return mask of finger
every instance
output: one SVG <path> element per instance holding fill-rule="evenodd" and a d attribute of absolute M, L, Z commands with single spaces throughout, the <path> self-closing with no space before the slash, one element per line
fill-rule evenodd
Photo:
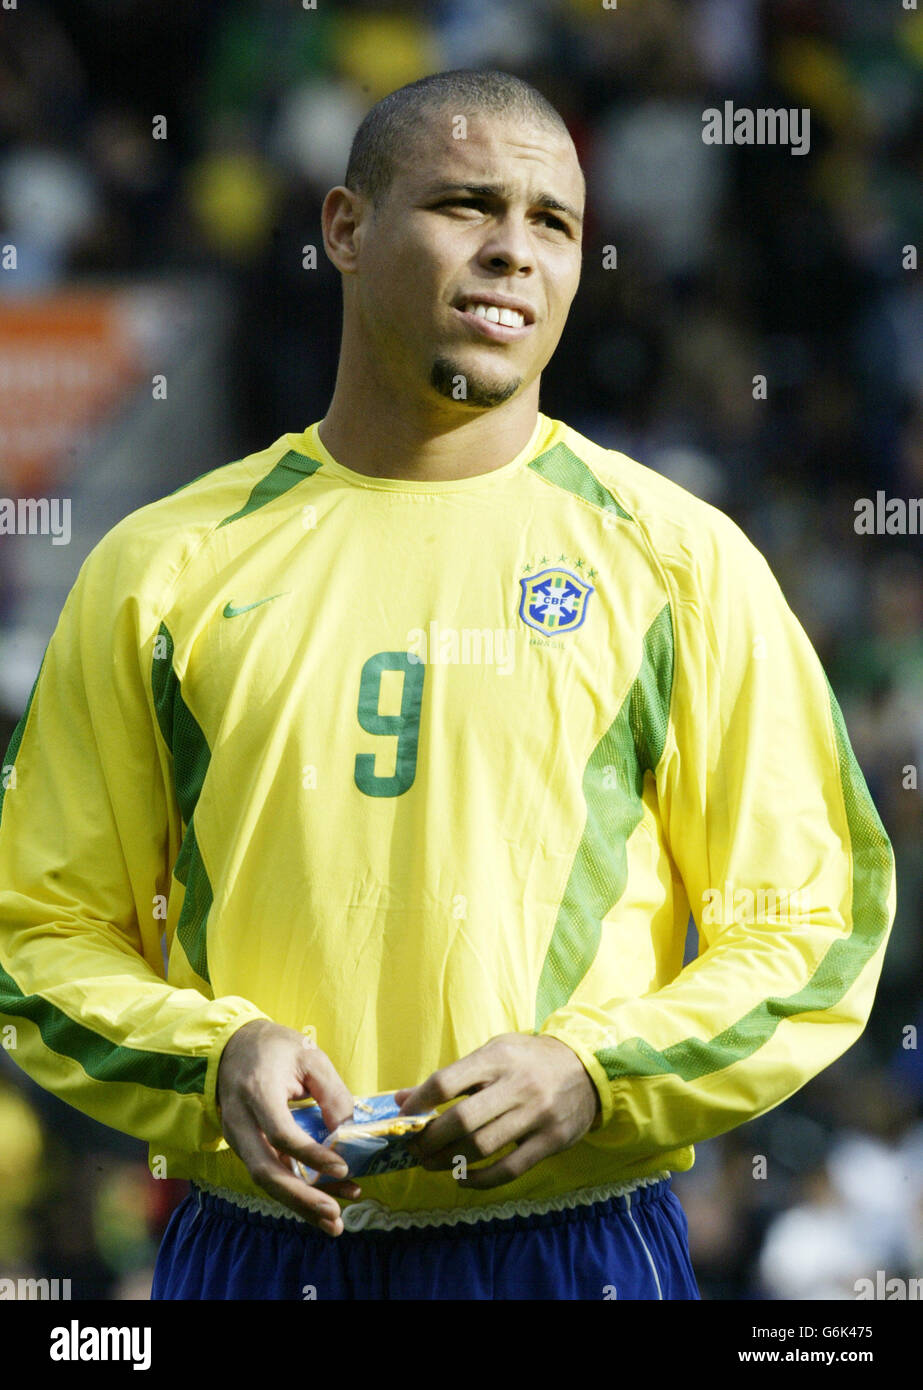
<path fill-rule="evenodd" d="M 361 1188 L 351 1177 L 337 1181 L 317 1175 L 310 1181 L 295 1159 L 288 1156 L 280 1156 L 287 1169 L 295 1176 L 326 1193 L 336 1197 L 351 1200 L 358 1200 L 361 1196 Z"/>
<path fill-rule="evenodd" d="M 299 1185 L 305 1188 L 309 1186 L 300 1174 L 296 1177 L 291 1171 L 289 1155 L 284 1156 L 272 1145 L 247 1109 L 241 1105 L 232 1105 L 223 1113 L 223 1130 L 228 1143 L 244 1164 L 253 1179 L 268 1191 L 267 1182 L 284 1180 L 288 1192 L 299 1191 Z M 331 1199 L 318 1203 L 312 1199 L 306 1206 L 302 1203 L 305 1213 L 315 1206 L 323 1207 L 328 1215 L 335 1216 L 339 1211 Z M 328 1160 L 331 1152 L 309 1141 L 311 1156 L 317 1154 Z M 342 1178 L 347 1174 L 341 1159 L 335 1176 Z"/>
<path fill-rule="evenodd" d="M 274 1149 L 280 1153 L 289 1154 L 312 1168 L 336 1178 L 347 1177 L 348 1168 L 342 1157 L 329 1147 L 318 1143 L 302 1130 L 294 1119 L 288 1106 L 274 1102 L 263 1096 L 252 1097 L 249 1103 L 249 1112 L 255 1125 Z"/>
<path fill-rule="evenodd" d="M 338 1182 L 325 1181 L 322 1190 L 334 1196 L 349 1200 L 357 1200 L 361 1198 L 361 1189 L 351 1178 Z"/>
<path fill-rule="evenodd" d="M 426 1110 L 487 1085 L 497 1079 L 501 1069 L 497 1059 L 491 1060 L 490 1055 L 484 1055 L 489 1044 L 431 1074 L 426 1080 L 406 1094 L 401 1106 L 402 1115 Z"/>
<path fill-rule="evenodd" d="M 318 1102 L 327 1128 L 332 1131 L 340 1124 L 352 1119 L 354 1111 L 354 1097 L 340 1077 L 327 1055 L 313 1046 L 305 1039 L 302 1064 L 310 1095 Z"/>
<path fill-rule="evenodd" d="M 463 1157 L 467 1162 L 475 1163 L 498 1154 L 510 1144 L 516 1143 L 525 1137 L 528 1132 L 523 1109 L 506 1112 L 496 1120 L 460 1137 L 445 1147 L 421 1159 L 421 1166 L 428 1170 L 436 1171 L 454 1167 L 459 1157 Z"/>
<path fill-rule="evenodd" d="M 465 1178 L 458 1180 L 460 1186 L 482 1190 L 496 1187 L 511 1181 L 520 1176 L 557 1149 L 549 1146 L 547 1138 L 537 1133 L 532 1135 L 509 1154 L 484 1167 L 470 1171 Z"/>
<path fill-rule="evenodd" d="M 309 1184 L 300 1176 L 296 1177 L 280 1164 L 278 1169 L 259 1170 L 251 1174 L 265 1192 L 281 1205 L 287 1208 L 312 1225 L 320 1225 L 324 1222 L 334 1224 L 340 1221 L 342 1216 L 341 1208 L 335 1198 L 325 1190 Z"/>
<path fill-rule="evenodd" d="M 480 1089 L 476 1094 L 460 1100 L 427 1125 L 409 1144 L 410 1150 L 421 1158 L 434 1157 L 442 1152 L 462 1153 L 464 1142 L 493 1122 L 511 1111 L 511 1089 L 508 1083 L 498 1082 Z M 510 1135 L 506 1141 L 526 1131 L 524 1125 L 514 1135 Z M 499 1144 L 487 1152 L 496 1152 Z"/>
<path fill-rule="evenodd" d="M 245 1126 L 226 1136 L 233 1147 L 245 1164 L 254 1182 L 272 1198 L 313 1225 L 327 1225 L 329 1234 L 338 1234 L 337 1225 L 341 1217 L 339 1205 L 334 1197 L 292 1173 L 285 1160 L 267 1141 L 264 1135 L 254 1127 L 248 1131 Z"/>

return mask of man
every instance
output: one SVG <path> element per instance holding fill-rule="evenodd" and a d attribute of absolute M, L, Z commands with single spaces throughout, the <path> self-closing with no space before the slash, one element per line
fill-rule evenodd
<path fill-rule="evenodd" d="M 560 116 L 535 91 L 503 73 L 438 74 L 394 93 L 370 111 L 354 142 L 345 182 L 323 204 L 324 246 L 344 278 L 343 340 L 335 393 L 325 419 L 126 518 L 91 554 L 68 601 L 8 757 L 19 774 L 0 821 L 0 1011 L 19 1024 L 17 1059 L 40 1082 L 97 1118 L 150 1141 L 153 1171 L 194 1180 L 161 1248 L 153 1295 L 162 1298 L 697 1298 L 683 1216 L 668 1177 L 693 1163 L 692 1145 L 775 1106 L 844 1051 L 865 1027 L 895 904 L 891 853 L 814 652 L 760 557 L 729 519 L 646 469 L 538 413 L 540 382 L 579 284 L 584 180 Z M 356 1182 L 294 1123 L 287 1103 L 313 1095 L 329 1128 L 352 1116 L 354 1098 L 394 1089 L 405 1114 L 443 1107 L 416 1142 L 419 1166 Z M 700 930 L 700 956 L 682 968 L 690 907 Z M 307 1185 L 291 1160 L 321 1169 L 333 1185 Z"/>

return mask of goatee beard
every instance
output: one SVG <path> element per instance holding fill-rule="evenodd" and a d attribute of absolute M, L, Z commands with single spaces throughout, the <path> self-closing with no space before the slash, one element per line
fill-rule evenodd
<path fill-rule="evenodd" d="M 479 408 L 491 408 L 503 403 L 512 397 L 521 385 L 522 378 L 516 377 L 503 384 L 494 384 L 466 373 L 451 359 L 444 357 L 436 357 L 431 370 L 430 383 L 442 396 Z"/>

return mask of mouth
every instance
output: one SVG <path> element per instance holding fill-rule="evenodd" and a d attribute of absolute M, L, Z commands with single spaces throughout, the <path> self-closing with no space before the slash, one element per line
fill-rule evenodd
<path fill-rule="evenodd" d="M 516 341 L 526 336 L 534 327 L 534 314 L 529 306 L 516 304 L 499 298 L 476 296 L 460 299 L 453 307 L 453 311 L 481 335 L 494 341 L 507 342 Z"/>

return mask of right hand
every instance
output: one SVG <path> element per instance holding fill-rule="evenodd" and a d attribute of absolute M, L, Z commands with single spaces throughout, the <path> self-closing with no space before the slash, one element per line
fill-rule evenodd
<path fill-rule="evenodd" d="M 357 1199 L 362 1193 L 353 1180 L 337 1181 L 320 1189 L 292 1171 L 289 1154 L 325 1175 L 343 1179 L 348 1171 L 342 1159 L 311 1139 L 295 1122 L 287 1102 L 309 1096 L 317 1100 L 329 1131 L 353 1116 L 353 1098 L 326 1055 L 293 1029 L 264 1020 L 254 1020 L 237 1029 L 224 1047 L 219 1064 L 216 1095 L 225 1139 L 247 1168 L 254 1181 L 276 1201 L 333 1237 L 344 1230 L 340 1208 L 334 1196 Z"/>

